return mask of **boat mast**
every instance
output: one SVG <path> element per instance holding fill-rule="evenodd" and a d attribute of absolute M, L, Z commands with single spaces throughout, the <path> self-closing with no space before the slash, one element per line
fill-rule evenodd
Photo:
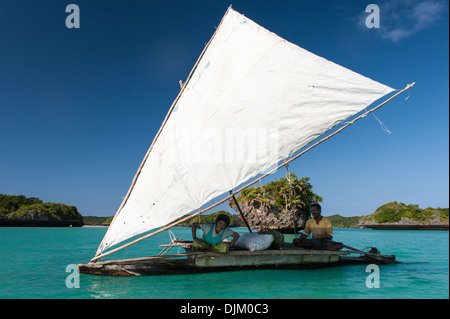
<path fill-rule="evenodd" d="M 153 236 L 159 233 L 197 216 L 204 212 L 205 212 L 234 197 L 234 195 L 251 186 L 279 169 L 289 163 L 301 156 L 313 148 L 337 134 L 352 124 L 378 109 L 390 101 L 415 85 L 415 82 L 413 82 L 377 106 L 363 113 L 334 132 L 323 138 L 298 154 L 269 171 L 265 174 L 242 187 L 236 191 L 230 191 L 230 195 L 210 206 L 184 218 L 170 224 L 156 231 L 141 237 L 131 242 L 103 254 L 99 254 L 100 246 L 95 257 L 90 262 L 95 262 L 99 259 L 125 248 L 145 239 Z"/>
<path fill-rule="evenodd" d="M 251 227 L 249 225 L 243 213 L 242 212 L 238 202 L 234 195 L 232 190 L 230 190 L 230 195 L 232 195 L 232 197 L 240 215 L 248 229 L 251 234 L 252 232 Z"/>

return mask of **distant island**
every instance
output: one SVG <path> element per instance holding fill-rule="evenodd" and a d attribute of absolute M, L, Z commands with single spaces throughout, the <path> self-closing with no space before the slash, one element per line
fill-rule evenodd
<path fill-rule="evenodd" d="M 416 205 L 400 203 L 394 201 L 381 206 L 373 213 L 367 216 L 360 217 L 359 226 L 363 228 L 394 230 L 449 230 L 449 208 L 429 208 L 421 209 Z"/>
<path fill-rule="evenodd" d="M 44 202 L 36 197 L 30 197 L 0 194 L 0 227 L 70 227 L 93 226 L 109 226 L 114 217 L 82 216 L 75 207 L 59 203 Z M 406 230 L 449 230 L 449 208 L 429 208 L 421 209 L 416 205 L 400 203 L 394 201 L 380 206 L 374 213 L 364 216 L 345 217 L 338 214 L 327 216 L 334 228 L 360 228 Z M 239 215 L 221 210 L 185 221 L 177 225 L 188 227 L 194 222 L 214 222 L 218 214 L 226 214 L 230 216 L 230 227 L 247 227 Z"/>
<path fill-rule="evenodd" d="M 357 216 L 347 217 L 336 214 L 325 217 L 330 220 L 334 228 L 361 228 L 384 229 L 406 230 L 410 229 L 423 230 L 449 230 L 449 208 L 431 208 L 421 209 L 416 205 L 407 205 L 402 203 L 392 202 L 381 206 L 372 214 L 365 216 Z M 178 224 L 178 226 L 188 227 L 194 222 L 202 222 L 200 223 L 214 222 L 218 214 L 226 214 L 230 216 L 231 223 L 230 227 L 247 227 L 242 220 L 237 214 L 232 214 L 226 211 L 221 210 L 210 214 L 200 216 Z M 113 217 L 102 217 L 86 216 L 84 219 L 86 225 L 99 225 L 108 226 Z M 187 215 L 180 218 L 179 219 L 186 217 Z"/>
<path fill-rule="evenodd" d="M 112 221 L 113 217 L 114 216 L 108 217 L 88 216 L 83 216 L 83 221 L 85 226 L 109 226 Z"/>
<path fill-rule="evenodd" d="M 198 222 L 201 223 L 211 223 L 215 222 L 216 219 L 219 214 L 224 214 L 229 216 L 230 218 L 230 227 L 246 227 L 245 223 L 239 217 L 237 214 L 232 214 L 226 211 L 222 210 L 211 213 L 199 216 L 183 222 L 177 225 L 177 226 L 181 226 L 190 227 L 192 223 Z M 187 217 L 187 215 L 180 217 L 179 220 L 183 218 Z"/>
<path fill-rule="evenodd" d="M 334 228 L 365 228 L 385 230 L 449 230 L 449 208 L 433 208 L 429 207 L 421 210 L 417 205 L 399 203 L 395 201 L 383 205 L 377 208 L 375 212 L 369 215 L 365 216 L 346 217 L 338 215 L 327 216 Z"/>
<path fill-rule="evenodd" d="M 0 226 L 7 227 L 80 227 L 84 225 L 82 216 L 78 211 L 76 207 L 58 203 L 43 202 L 43 201 L 36 197 L 30 197 L 0 194 Z"/>

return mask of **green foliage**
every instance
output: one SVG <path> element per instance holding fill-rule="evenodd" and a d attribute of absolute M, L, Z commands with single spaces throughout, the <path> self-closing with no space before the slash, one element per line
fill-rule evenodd
<path fill-rule="evenodd" d="M 309 177 L 298 179 L 294 173 L 290 173 L 290 181 L 286 178 L 278 179 L 263 186 L 257 186 L 243 190 L 237 198 L 238 200 L 251 200 L 256 199 L 262 202 L 266 202 L 273 201 L 275 206 L 281 207 L 284 211 L 289 212 L 293 210 L 299 210 L 307 212 L 309 215 L 310 209 L 310 205 L 315 202 L 321 202 L 323 201 L 322 197 L 312 192 L 312 186 L 309 182 Z"/>
<path fill-rule="evenodd" d="M 114 216 L 110 216 L 112 217 L 107 218 L 105 222 L 105 224 L 110 225 L 112 222 L 114 218 Z"/>
<path fill-rule="evenodd" d="M 443 220 L 443 221 L 448 223 L 449 221 L 449 208 L 437 208 L 436 210 L 439 212 L 441 220 Z"/>
<path fill-rule="evenodd" d="M 359 216 L 349 217 L 342 216 L 338 214 L 325 217 L 329 220 L 334 228 L 349 228 L 358 227 L 359 221 L 360 221 L 360 217 Z"/>
<path fill-rule="evenodd" d="M 77 219 L 82 218 L 80 214 L 75 206 L 68 206 L 64 204 L 54 203 L 38 203 L 40 204 L 26 205 L 22 206 L 16 211 L 10 214 L 10 216 L 16 218 L 20 218 L 32 214 L 36 214 L 40 216 L 45 216 L 51 219 L 61 220 L 68 219 Z"/>
<path fill-rule="evenodd" d="M 34 204 L 41 203 L 43 202 L 39 198 L 33 197 L 28 198 L 23 195 L 14 196 L 16 195 L 10 195 L 0 194 L 0 216 L 5 216 L 19 209 L 21 206 L 26 205 L 30 205 Z"/>
<path fill-rule="evenodd" d="M 442 222 L 448 222 L 448 208 L 440 209 L 442 208 L 433 208 L 429 207 L 425 209 L 420 209 L 418 205 L 399 203 L 395 201 L 383 205 L 378 208 L 374 213 L 368 216 L 365 216 L 360 220 L 365 221 L 372 219 L 378 223 L 395 223 L 401 221 L 402 217 L 407 218 L 412 221 L 414 221 L 425 224 L 430 222 L 435 219 L 437 219 Z"/>
<path fill-rule="evenodd" d="M 238 215 L 232 214 L 226 211 L 222 210 L 221 211 L 217 211 L 213 213 L 205 215 L 200 215 L 200 219 L 199 217 L 195 217 L 182 223 L 178 224 L 178 226 L 189 226 L 193 223 L 199 222 L 202 223 L 214 223 L 218 215 L 223 214 L 228 215 L 230 218 L 230 227 L 245 227 L 245 223 L 241 222 L 238 218 Z M 187 216 L 184 216 L 179 219 L 185 218 Z"/>
<path fill-rule="evenodd" d="M 379 211 L 379 213 L 375 215 L 375 219 L 377 223 L 389 223 L 398 222 L 401 220 L 401 216 L 397 214 L 395 210 L 390 208 L 389 208 Z"/>
<path fill-rule="evenodd" d="M 13 218 L 26 218 L 32 215 L 43 217 L 44 216 L 49 219 L 63 220 L 66 219 L 81 219 L 82 217 L 75 206 L 69 206 L 64 204 L 44 202 L 38 198 L 32 197 L 28 198 L 22 195 L 17 196 L 11 195 L 6 195 L 0 194 L 0 215 L 3 216 Z"/>
<path fill-rule="evenodd" d="M 85 225 L 109 225 L 111 222 L 113 217 L 106 217 L 88 216 L 83 216 L 83 221 Z"/>

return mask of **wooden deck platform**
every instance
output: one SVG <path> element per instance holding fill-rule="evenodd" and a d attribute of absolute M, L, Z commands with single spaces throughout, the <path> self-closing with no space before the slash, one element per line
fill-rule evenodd
<path fill-rule="evenodd" d="M 349 251 L 326 251 L 322 250 L 318 251 L 298 249 L 299 250 L 273 250 L 253 251 L 243 250 L 231 251 L 226 254 L 222 254 L 210 252 L 200 252 L 138 258 L 122 260 L 115 260 L 78 265 L 80 273 L 85 274 L 115 276 L 157 275 L 174 274 L 199 273 L 205 272 L 238 270 L 249 269 L 287 269 L 320 267 L 338 264 L 340 260 L 340 256 L 349 254 Z"/>
<path fill-rule="evenodd" d="M 282 249 L 273 250 L 250 251 L 236 248 L 225 254 L 210 252 L 192 252 L 189 245 L 185 242 L 178 245 L 186 249 L 186 253 L 145 257 L 129 259 L 105 261 L 78 265 L 80 273 L 84 274 L 114 276 L 168 275 L 173 274 L 186 274 L 255 269 L 295 269 L 329 267 L 338 265 L 353 264 L 386 263 L 397 263 L 394 256 L 386 256 L 378 255 L 378 260 L 367 256 L 346 256 L 354 252 L 347 250 L 334 251 L 301 249 L 291 244 L 285 244 Z"/>

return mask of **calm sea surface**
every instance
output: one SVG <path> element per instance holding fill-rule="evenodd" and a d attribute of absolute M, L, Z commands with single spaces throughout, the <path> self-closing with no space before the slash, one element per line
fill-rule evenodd
<path fill-rule="evenodd" d="M 69 265 L 88 262 L 93 256 L 106 231 L 106 227 L 85 227 L 81 228 L 0 228 L 0 298 L 63 299 L 137 298 L 166 299 L 202 298 L 233 299 L 262 298 L 266 299 L 315 298 L 389 299 L 406 298 L 434 299 L 449 298 L 449 231 L 392 231 L 353 229 L 334 229 L 334 239 L 356 248 L 362 249 L 369 246 L 375 246 L 384 254 L 395 254 L 402 264 L 379 266 L 379 288 L 367 288 L 366 280 L 370 273 L 366 271 L 366 265 L 357 265 L 307 270 L 259 270 L 187 275 L 128 277 L 108 277 L 79 275 L 79 288 L 67 288 L 66 281 L 67 277 L 76 275 Z M 169 233 L 165 232 L 112 255 L 110 259 L 147 256 L 160 252 L 158 245 L 170 243 Z M 190 228 L 177 227 L 172 229 L 177 238 L 191 239 Z M 246 229 L 237 227 L 238 232 L 245 233 Z M 293 239 L 292 234 L 285 239 Z M 68 280 L 69 286 L 75 282 Z M 175 247 L 171 252 L 177 252 Z"/>

